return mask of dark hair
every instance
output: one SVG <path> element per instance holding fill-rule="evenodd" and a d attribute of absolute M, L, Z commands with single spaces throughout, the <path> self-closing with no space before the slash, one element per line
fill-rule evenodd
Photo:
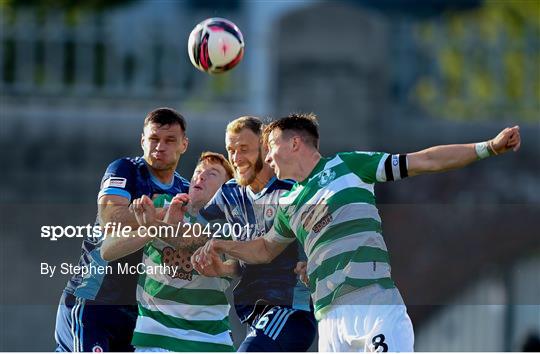
<path fill-rule="evenodd" d="M 252 116 L 242 116 L 228 123 L 226 128 L 226 132 L 238 133 L 242 130 L 246 128 L 250 130 L 258 136 L 261 136 L 263 128 L 263 124 L 262 120 L 256 117 Z"/>
<path fill-rule="evenodd" d="M 186 123 L 184 117 L 179 113 L 175 110 L 171 108 L 164 107 L 162 108 L 158 108 L 148 113 L 144 120 L 144 124 L 145 128 L 148 124 L 155 123 L 161 125 L 159 126 L 175 124 L 179 124 L 181 128 L 184 133 L 186 132 Z"/>
<path fill-rule="evenodd" d="M 276 129 L 280 129 L 282 132 L 287 133 L 287 131 L 294 132 L 300 135 L 304 141 L 306 143 L 318 149 L 319 143 L 319 138 L 318 123 L 316 115 L 312 113 L 294 113 L 270 123 L 264 129 L 263 136 L 263 140 L 266 145 L 268 142 L 268 137 L 271 132 Z"/>
<path fill-rule="evenodd" d="M 228 179 L 232 179 L 234 175 L 234 171 L 231 165 L 227 159 L 221 154 L 213 152 L 207 151 L 201 154 L 198 161 L 198 165 L 202 163 L 203 161 L 207 161 L 211 163 L 215 163 L 219 164 L 224 168 L 226 173 L 228 177 Z"/>

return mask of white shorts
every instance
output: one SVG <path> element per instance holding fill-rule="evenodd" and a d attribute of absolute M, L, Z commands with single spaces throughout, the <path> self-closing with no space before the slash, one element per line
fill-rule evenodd
<path fill-rule="evenodd" d="M 348 352 L 352 351 L 375 352 L 414 352 L 414 334 L 412 324 L 397 288 L 385 289 L 376 285 L 354 291 L 335 300 L 339 304 L 331 305 L 329 309 L 323 313 L 318 323 L 319 343 L 319 352 Z"/>

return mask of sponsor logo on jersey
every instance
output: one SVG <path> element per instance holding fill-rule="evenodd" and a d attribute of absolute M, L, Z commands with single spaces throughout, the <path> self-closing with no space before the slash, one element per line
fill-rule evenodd
<path fill-rule="evenodd" d="M 336 175 L 335 171 L 328 169 L 329 170 L 325 170 L 321 173 L 320 178 L 318 183 L 319 187 L 323 187 L 329 184 L 334 179 Z"/>
<path fill-rule="evenodd" d="M 325 227 L 330 224 L 333 220 L 333 219 L 332 215 L 328 213 L 313 227 L 313 231 L 316 233 L 318 233 Z"/>
<path fill-rule="evenodd" d="M 312 230 L 318 233 L 322 228 L 332 221 L 332 217 L 329 213 L 328 206 L 324 204 L 325 199 L 324 198 L 320 200 L 320 204 L 310 205 L 307 210 L 302 213 L 301 218 L 304 230 L 308 231 Z M 319 228 L 316 226 L 319 225 Z"/>
<path fill-rule="evenodd" d="M 172 267 L 169 269 L 177 269 L 173 274 L 167 274 L 169 277 L 185 280 L 191 281 L 193 276 L 193 268 L 190 260 L 192 255 L 189 251 L 181 249 L 176 250 L 170 247 L 165 247 L 163 250 L 163 254 L 162 263 L 166 265 Z"/>
<path fill-rule="evenodd" d="M 392 155 L 392 164 L 393 166 L 397 166 L 399 163 L 399 155 Z"/>
<path fill-rule="evenodd" d="M 102 188 L 114 187 L 119 188 L 125 188 L 127 183 L 127 179 L 126 178 L 118 177 L 110 177 L 103 183 L 103 187 Z"/>

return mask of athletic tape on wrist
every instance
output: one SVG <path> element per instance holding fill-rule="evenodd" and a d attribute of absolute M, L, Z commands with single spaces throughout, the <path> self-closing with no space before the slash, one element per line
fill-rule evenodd
<path fill-rule="evenodd" d="M 480 143 L 476 143 L 475 146 L 475 150 L 477 155 L 479 159 L 484 159 L 490 156 L 490 153 L 488 149 L 488 142 L 482 142 Z"/>

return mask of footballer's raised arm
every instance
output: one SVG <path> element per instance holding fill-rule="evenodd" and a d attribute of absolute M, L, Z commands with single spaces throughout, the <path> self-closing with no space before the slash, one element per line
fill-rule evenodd
<path fill-rule="evenodd" d="M 492 156 L 503 154 L 511 150 L 516 151 L 519 149 L 521 142 L 519 130 L 519 126 L 515 126 L 503 130 L 494 138 L 487 141 L 478 143 L 447 145 L 436 146 L 413 153 L 407 154 L 407 170 L 409 176 L 413 176 L 428 173 L 440 172 L 462 168 L 477 160 Z"/>

